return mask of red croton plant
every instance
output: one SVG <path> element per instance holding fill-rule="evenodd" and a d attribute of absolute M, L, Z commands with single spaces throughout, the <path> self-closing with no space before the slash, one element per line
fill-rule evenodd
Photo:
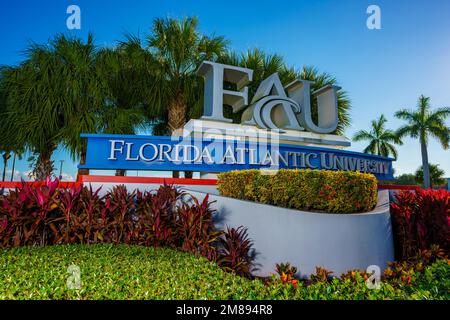
<path fill-rule="evenodd" d="M 415 192 L 401 192 L 395 195 L 394 201 L 391 205 L 391 209 L 396 248 L 397 260 L 406 260 L 416 255 L 418 251 L 423 250 L 430 249 L 432 245 L 438 245 L 448 256 L 450 248 L 450 192 L 442 189 L 438 190 L 427 190 L 419 189 Z"/>
<path fill-rule="evenodd" d="M 0 197 L 0 247 L 72 244 L 122 243 L 149 246 L 166 246 L 204 256 L 240 273 L 251 269 L 252 257 L 246 256 L 249 252 L 249 244 L 246 235 L 246 230 L 230 228 L 223 232 L 215 228 L 214 219 L 216 211 L 211 208 L 208 195 L 201 202 L 193 196 L 181 191 L 173 186 L 165 184 L 150 192 L 128 192 L 124 185 L 115 187 L 104 195 L 100 197 L 100 189 L 96 190 L 86 187 L 63 188 L 57 180 L 47 179 L 43 186 L 34 186 L 23 182 L 21 187 Z M 224 263 L 237 258 L 241 263 L 235 264 Z M 227 246 L 231 238 L 234 246 Z"/>

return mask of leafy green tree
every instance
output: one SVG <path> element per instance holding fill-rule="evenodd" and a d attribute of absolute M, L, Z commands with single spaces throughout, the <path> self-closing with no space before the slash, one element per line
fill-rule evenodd
<path fill-rule="evenodd" d="M 444 170 L 440 169 L 438 164 L 429 164 L 430 182 L 430 187 L 443 185 L 446 184 L 445 174 Z M 417 183 L 422 184 L 424 183 L 424 173 L 423 166 L 420 166 L 415 173 L 415 179 Z"/>
<path fill-rule="evenodd" d="M 369 143 L 367 147 L 364 150 L 365 153 L 375 154 L 381 156 L 387 157 L 392 155 L 396 160 L 398 155 L 398 154 L 394 144 L 402 145 L 402 142 L 393 130 L 387 129 L 385 125 L 387 121 L 384 115 L 381 115 L 378 119 L 371 121 L 371 131 L 364 130 L 360 130 L 353 136 L 353 140 L 357 142 L 362 141 L 368 141 Z"/>
<path fill-rule="evenodd" d="M 403 174 L 396 177 L 394 183 L 400 185 L 415 185 L 416 183 L 416 178 L 415 174 Z"/>
<path fill-rule="evenodd" d="M 446 118 L 450 115 L 450 108 L 447 107 L 431 110 L 430 103 L 430 98 L 420 95 L 418 102 L 417 110 L 409 110 L 403 109 L 395 113 L 395 116 L 400 119 L 404 120 L 408 123 L 397 130 L 397 135 L 401 138 L 405 136 L 409 136 L 415 139 L 418 138 L 421 146 L 421 150 L 423 171 L 424 176 L 423 181 L 424 188 L 427 189 L 431 187 L 430 174 L 430 169 L 428 159 L 428 153 L 427 148 L 429 136 L 436 138 L 445 150 L 449 147 L 450 135 L 450 129 L 445 123 Z"/>

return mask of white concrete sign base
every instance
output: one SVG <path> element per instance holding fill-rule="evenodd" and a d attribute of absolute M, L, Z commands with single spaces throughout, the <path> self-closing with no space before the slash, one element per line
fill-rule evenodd
<path fill-rule="evenodd" d="M 298 268 L 301 276 L 308 276 L 315 271 L 315 266 L 321 266 L 333 271 L 333 276 L 339 276 L 343 273 L 353 269 L 365 270 L 369 265 L 378 265 L 382 271 L 387 267 L 387 262 L 394 261 L 393 239 L 389 207 L 388 191 L 380 191 L 378 205 L 372 212 L 357 214 L 334 214 L 306 212 L 228 198 L 215 195 L 210 196 L 214 208 L 218 210 L 224 220 L 221 226 L 229 225 L 234 227 L 243 226 L 247 227 L 249 236 L 253 241 L 257 254 L 256 262 L 260 268 L 253 273 L 259 276 L 268 276 L 275 271 L 275 264 L 283 262 L 288 262 Z M 205 193 L 192 191 L 193 196 L 203 199 Z"/>

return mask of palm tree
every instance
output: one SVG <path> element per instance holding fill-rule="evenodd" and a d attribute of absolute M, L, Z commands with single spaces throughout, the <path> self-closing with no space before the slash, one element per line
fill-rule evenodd
<path fill-rule="evenodd" d="M 0 135 L 0 145 L 9 146 L 12 140 L 23 146 L 34 155 L 35 161 L 33 173 L 36 179 L 40 180 L 52 174 L 53 166 L 51 158 L 53 152 L 61 141 L 60 131 L 65 125 L 65 111 L 63 107 L 65 102 L 71 98 L 67 97 L 70 93 L 61 81 L 59 66 L 50 46 L 43 46 L 32 43 L 25 52 L 27 57 L 18 67 L 3 67 L 2 72 L 2 77 L 6 94 L 6 106 L 1 118 L 2 135 Z"/>
<path fill-rule="evenodd" d="M 403 109 L 395 113 L 396 118 L 405 120 L 408 123 L 397 130 L 397 134 L 400 138 L 405 136 L 409 136 L 413 138 L 419 138 L 421 149 L 423 172 L 424 177 L 423 182 L 425 190 L 426 189 L 430 188 L 430 171 L 428 157 L 427 147 L 429 136 L 430 135 L 438 140 L 444 149 L 449 148 L 450 134 L 450 128 L 446 126 L 445 121 L 450 114 L 450 108 L 446 107 L 437 109 L 433 111 L 430 106 L 430 98 L 421 95 L 418 100 L 418 106 L 416 110 L 409 110 Z"/>
<path fill-rule="evenodd" d="M 90 38 L 86 44 L 74 43 L 69 44 L 74 46 L 73 50 L 79 53 L 73 56 L 75 65 L 86 72 L 83 77 L 68 80 L 73 83 L 77 82 L 85 88 L 85 92 L 81 92 L 76 98 L 79 102 L 73 106 L 74 115 L 70 118 L 70 122 L 63 132 L 64 142 L 74 158 L 80 157 L 80 164 L 85 164 L 86 154 L 85 140 L 80 138 L 81 133 L 97 132 L 121 134 L 135 134 L 136 130 L 144 126 L 146 119 L 143 104 L 143 90 L 147 88 L 149 73 L 140 63 L 142 59 L 135 59 L 135 51 L 129 50 L 130 44 L 121 43 L 113 49 L 107 48 L 96 50 Z M 125 170 L 117 170 L 116 175 L 125 175 Z M 79 169 L 78 174 L 87 174 L 86 169 Z M 78 76 L 74 72 L 73 77 Z"/>
<path fill-rule="evenodd" d="M 11 179 L 12 182 L 15 168 L 16 156 L 19 155 L 19 159 L 23 151 L 23 146 L 19 146 L 17 136 L 18 138 L 17 131 L 12 133 L 9 140 L 0 145 L 0 150 L 3 151 L 2 158 L 3 156 L 4 165 L 2 177 L 2 181 L 5 181 L 7 167 L 7 163 L 11 156 L 11 152 L 14 154 L 13 161 Z M 8 112 L 7 107 L 7 100 L 8 98 L 6 88 L 6 77 L 10 69 L 3 66 L 0 70 L 0 132 L 5 133 L 8 127 L 7 117 L 5 116 Z"/>
<path fill-rule="evenodd" d="M 2 156 L 4 165 L 3 164 L 3 168 L 2 181 L 5 181 L 7 165 L 8 160 L 12 157 L 11 156 L 10 152 L 4 152 Z"/>
<path fill-rule="evenodd" d="M 70 38 L 59 34 L 46 45 L 32 44 L 27 50 L 27 59 L 18 68 L 5 68 L 6 90 L 8 97 L 5 121 L 7 134 L 0 137 L 0 145 L 8 143 L 17 132 L 20 142 L 26 145 L 26 149 L 35 154 L 33 176 L 40 181 L 53 172 L 52 152 L 60 145 L 66 148 L 74 159 L 79 158 L 82 165 L 86 161 L 86 141 L 80 137 L 80 133 L 134 133 L 134 128 L 146 121 L 141 100 L 143 87 L 138 85 L 143 77 L 130 71 L 127 67 L 133 57 L 123 53 L 123 47 L 100 50 L 94 45 L 93 36 L 89 34 L 86 42 L 76 38 Z M 88 170 L 80 168 L 78 174 L 87 174 Z"/>
<path fill-rule="evenodd" d="M 16 159 L 19 158 L 19 160 L 22 160 L 22 151 L 15 151 L 13 157 L 13 161 L 12 165 L 10 181 L 13 181 L 14 179 L 15 169 L 16 163 Z"/>
<path fill-rule="evenodd" d="M 430 180 L 430 187 L 442 185 L 446 183 L 446 180 L 444 176 L 445 174 L 444 170 L 440 169 L 438 164 L 429 164 Z M 424 183 L 424 173 L 423 166 L 420 166 L 415 173 L 415 179 L 417 183 L 422 184 Z"/>
<path fill-rule="evenodd" d="M 226 64 L 239 66 L 251 69 L 253 70 L 253 81 L 248 85 L 249 91 L 249 101 L 251 101 L 261 81 L 274 73 L 278 73 L 280 79 L 283 84 L 287 84 L 296 79 L 310 80 L 314 82 L 311 87 L 311 92 L 328 85 L 337 85 L 337 80 L 328 73 L 320 72 L 315 68 L 311 66 L 303 66 L 300 71 L 288 66 L 280 55 L 274 54 L 268 54 L 259 49 L 252 49 L 242 54 L 231 51 L 219 58 L 219 62 Z M 341 89 L 337 91 L 338 101 L 338 110 L 339 122 L 335 134 L 343 134 L 344 129 L 350 125 L 350 118 L 349 111 L 351 107 L 350 101 L 347 97 L 346 92 Z M 231 110 L 227 108 L 224 111 L 225 116 L 239 122 L 243 111 L 233 114 Z M 316 99 L 311 99 L 312 117 L 317 123 L 317 103 Z M 195 110 L 195 116 L 201 115 L 201 107 Z"/>
<path fill-rule="evenodd" d="M 63 124 L 58 133 L 61 140 L 61 144 L 70 152 L 72 159 L 79 159 L 81 164 L 85 164 L 86 158 L 86 141 L 79 136 L 83 133 L 96 133 L 100 131 L 99 114 L 103 111 L 106 101 L 110 100 L 111 92 L 104 74 L 98 66 L 98 61 L 99 51 L 94 42 L 92 34 L 89 34 L 86 41 L 76 38 L 70 38 L 63 35 L 58 35 L 50 42 L 52 53 L 56 59 L 54 68 L 58 71 L 55 75 L 60 83 L 64 92 L 65 99 L 59 104 L 59 109 L 63 117 Z M 77 175 L 88 174 L 88 169 L 79 169 Z"/>
<path fill-rule="evenodd" d="M 362 130 L 358 131 L 353 137 L 354 142 L 363 141 L 368 141 L 369 143 L 363 152 L 382 156 L 387 157 L 391 155 L 396 159 L 398 155 L 396 149 L 393 144 L 397 144 L 401 145 L 403 143 L 399 138 L 394 131 L 384 128 L 387 121 L 384 115 L 381 115 L 378 119 L 371 121 L 371 131 Z"/>
<path fill-rule="evenodd" d="M 157 62 L 159 79 L 157 87 L 152 88 L 151 93 L 152 109 L 155 114 L 167 120 L 168 130 L 173 134 L 183 127 L 186 122 L 186 118 L 195 104 L 199 103 L 202 92 L 199 88 L 203 85 L 200 78 L 196 76 L 196 72 L 202 61 L 207 60 L 213 61 L 225 53 L 227 43 L 223 37 L 209 37 L 202 34 L 197 30 L 198 22 L 197 17 L 191 17 L 175 20 L 170 18 L 164 19 L 158 18 L 154 20 L 152 32 L 147 38 L 148 45 Z"/>
<path fill-rule="evenodd" d="M 22 158 L 22 151 L 18 150 L 19 149 L 13 150 L 15 148 L 12 146 L 6 146 L 8 147 L 3 147 L 4 151 L 2 155 L 3 161 L 3 166 L 2 181 L 5 181 L 6 177 L 7 165 L 8 161 L 11 157 L 11 153 L 13 153 L 13 161 L 12 165 L 10 181 L 13 181 L 15 172 L 16 160 L 18 156 L 20 161 Z"/>
<path fill-rule="evenodd" d="M 193 109 L 201 105 L 202 97 L 202 81 L 196 74 L 197 69 L 204 60 L 214 61 L 225 52 L 227 42 L 223 37 L 213 36 L 209 37 L 200 33 L 197 29 L 198 21 L 194 16 L 177 20 L 169 18 L 164 19 L 158 18 L 154 20 L 151 34 L 147 36 L 148 51 L 153 58 L 154 67 L 152 71 L 154 83 L 147 88 L 146 111 L 148 118 L 154 123 L 154 132 L 165 133 L 176 135 L 180 134 L 180 130 L 186 122 L 186 118 L 191 115 Z M 172 176 L 177 177 L 180 172 L 174 171 Z M 189 172 L 185 176 L 193 175 Z M 135 46 L 139 52 L 139 47 Z"/>
<path fill-rule="evenodd" d="M 99 50 L 95 46 L 91 35 L 89 35 L 87 43 L 83 43 L 76 39 L 61 39 L 56 48 L 56 52 L 61 52 L 65 66 L 74 68 L 71 70 L 67 70 L 65 80 L 68 84 L 83 89 L 73 95 L 73 105 L 67 108 L 73 113 L 68 118 L 69 122 L 62 132 L 64 146 L 68 148 L 74 158 L 80 158 L 80 163 L 84 165 L 86 157 L 86 141 L 80 138 L 81 133 L 93 133 L 98 132 L 120 134 L 135 134 L 137 130 L 145 128 L 147 121 L 145 110 L 145 91 L 154 84 L 153 69 L 155 62 L 151 54 L 143 49 L 138 38 L 127 35 L 127 41 L 121 42 L 114 48 L 103 48 Z M 87 169 L 79 169 L 78 175 L 89 173 Z M 116 170 L 116 175 L 124 175 L 126 170 Z M 69 51 L 71 55 L 66 56 Z"/>

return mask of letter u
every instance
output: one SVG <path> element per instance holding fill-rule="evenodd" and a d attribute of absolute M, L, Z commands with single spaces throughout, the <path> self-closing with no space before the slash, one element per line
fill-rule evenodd
<path fill-rule="evenodd" d="M 310 87 L 313 82 L 305 80 L 296 80 L 287 86 L 286 86 L 289 96 L 300 105 L 302 109 L 299 118 L 300 123 L 306 130 L 322 134 L 331 133 L 336 130 L 338 123 L 338 110 L 337 91 L 341 87 L 330 85 L 328 85 L 321 88 L 311 94 L 317 99 L 318 113 L 318 124 L 316 125 L 312 119 L 311 103 L 310 98 Z"/>

